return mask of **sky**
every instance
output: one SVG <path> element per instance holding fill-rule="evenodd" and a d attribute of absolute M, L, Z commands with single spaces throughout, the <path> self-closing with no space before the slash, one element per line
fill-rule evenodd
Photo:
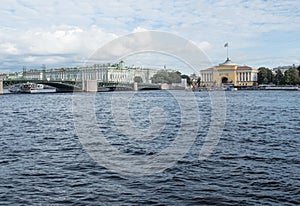
<path fill-rule="evenodd" d="M 41 69 L 43 64 L 48 68 L 55 68 L 81 66 L 98 49 L 112 41 L 135 32 L 144 31 L 153 31 L 166 32 L 191 42 L 197 46 L 207 57 L 213 66 L 226 61 L 226 49 L 223 45 L 228 42 L 229 58 L 240 65 L 246 65 L 258 68 L 262 66 L 271 68 L 287 65 L 300 65 L 300 0 L 294 0 L 201 0 L 83 0 L 45 1 L 35 0 L 1 0 L 0 15 L 0 73 L 7 72 L 21 71 L 23 67 Z M 126 64 L 141 67 L 154 67 L 161 68 L 165 66 L 179 70 L 185 66 L 184 62 L 167 55 L 156 53 L 151 54 L 138 54 L 124 59 Z M 206 69 L 199 66 L 196 70 Z"/>

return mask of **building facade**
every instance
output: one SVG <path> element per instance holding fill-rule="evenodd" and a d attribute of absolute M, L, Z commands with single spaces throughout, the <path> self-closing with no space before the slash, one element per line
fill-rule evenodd
<path fill-rule="evenodd" d="M 155 69 L 143 68 L 134 68 L 126 67 L 124 61 L 122 61 L 118 64 L 95 64 L 92 66 L 87 66 L 70 68 L 48 69 L 44 69 L 40 70 L 36 69 L 24 70 L 21 72 L 11 74 L 10 78 L 13 79 L 37 80 L 58 81 L 73 81 L 92 80 L 96 80 L 100 82 L 126 83 L 133 83 L 138 79 L 140 83 L 151 83 L 151 79 L 159 70 Z"/>
<path fill-rule="evenodd" d="M 229 84 L 228 83 L 232 84 L 236 87 L 250 87 L 255 85 L 257 81 L 257 76 L 258 70 L 254 68 L 247 66 L 240 66 L 234 63 L 228 58 L 227 59 L 224 63 L 220 64 L 219 65 L 212 68 L 205 69 L 200 71 L 201 77 L 201 86 L 206 87 L 221 87 L 225 84 Z"/>

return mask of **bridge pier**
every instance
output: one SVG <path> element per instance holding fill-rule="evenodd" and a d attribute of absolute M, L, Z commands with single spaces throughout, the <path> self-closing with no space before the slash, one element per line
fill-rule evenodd
<path fill-rule="evenodd" d="M 160 84 L 162 85 L 160 86 L 161 90 L 169 90 L 170 89 L 170 85 L 165 83 L 164 84 Z"/>
<path fill-rule="evenodd" d="M 82 86 L 82 91 L 89 92 L 97 92 L 98 90 L 98 84 L 97 80 L 84 80 Z"/>
<path fill-rule="evenodd" d="M 138 83 L 136 82 L 134 82 L 133 89 L 134 91 L 138 91 Z"/>
<path fill-rule="evenodd" d="M 3 94 L 3 77 L 0 76 L 0 95 Z"/>

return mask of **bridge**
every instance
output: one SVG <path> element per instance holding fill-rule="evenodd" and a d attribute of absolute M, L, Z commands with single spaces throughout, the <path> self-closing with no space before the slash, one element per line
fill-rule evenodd
<path fill-rule="evenodd" d="M 0 94 L 3 93 L 3 88 L 8 88 L 14 85 L 19 84 L 31 82 L 30 83 L 42 84 L 50 86 L 56 88 L 57 93 L 58 92 L 67 92 L 90 91 L 98 92 L 105 91 L 116 91 L 137 90 L 159 90 L 161 89 L 161 85 L 157 84 L 137 83 L 130 83 L 108 82 L 103 82 L 95 80 L 77 81 L 71 81 L 69 80 L 65 81 L 61 81 L 33 80 L 21 79 L 5 80 L 1 80 L 0 78 Z"/>

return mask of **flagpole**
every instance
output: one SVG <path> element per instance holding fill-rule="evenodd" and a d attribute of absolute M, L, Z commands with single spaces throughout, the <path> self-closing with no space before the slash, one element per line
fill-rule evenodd
<path fill-rule="evenodd" d="M 227 60 L 228 58 L 228 47 L 229 47 L 227 43 Z"/>
<path fill-rule="evenodd" d="M 227 60 L 229 60 L 228 50 L 229 44 L 227 43 L 229 42 L 225 43 L 224 47 L 228 48 L 227 49 Z"/>

